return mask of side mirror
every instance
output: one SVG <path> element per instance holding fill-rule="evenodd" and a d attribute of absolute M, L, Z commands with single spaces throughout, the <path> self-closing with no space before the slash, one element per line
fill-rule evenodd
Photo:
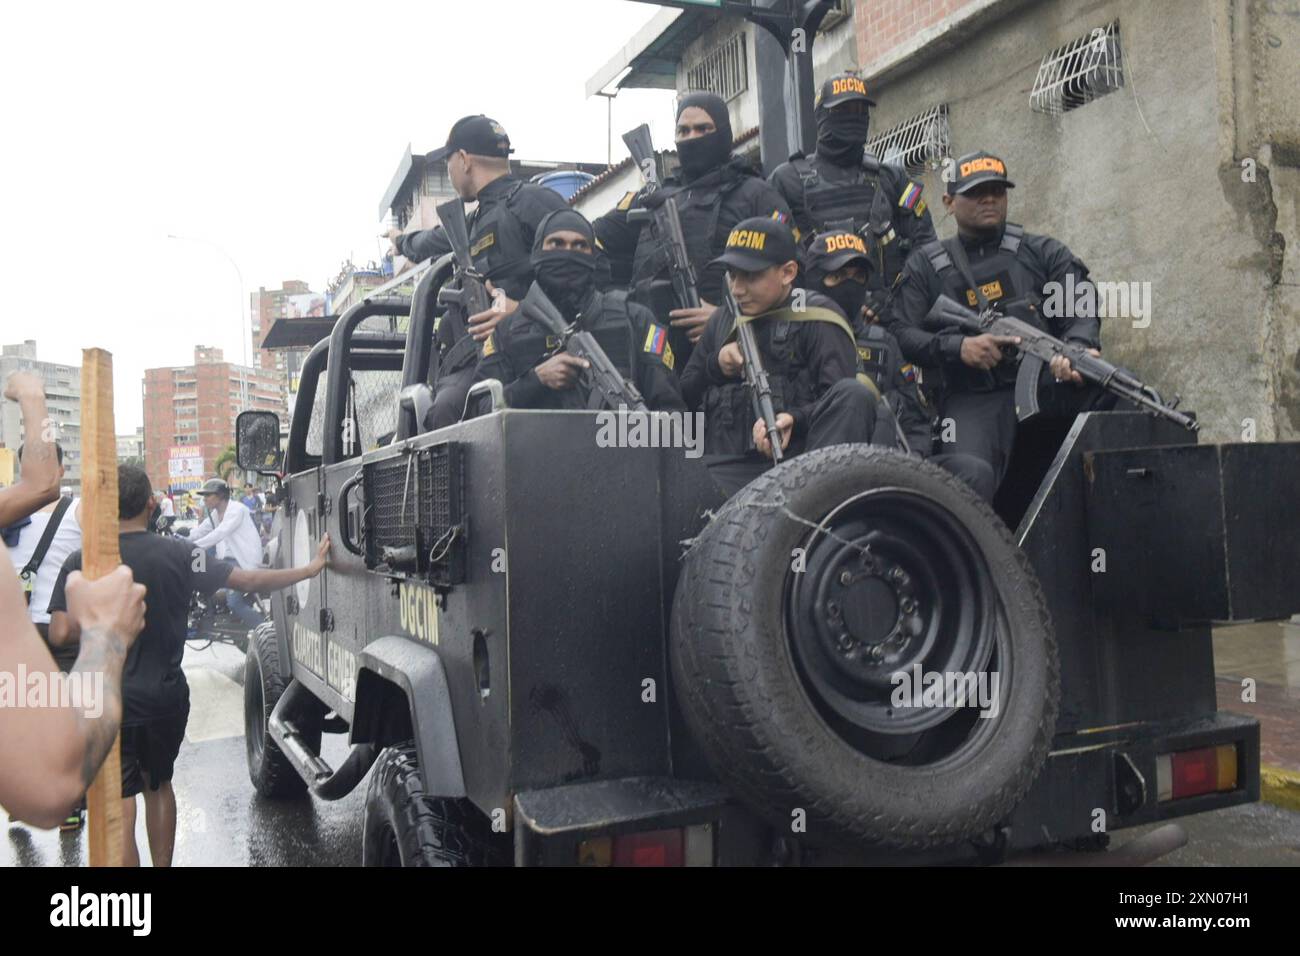
<path fill-rule="evenodd" d="M 262 411 L 244 411 L 239 414 L 236 421 L 236 457 L 239 467 L 246 472 L 278 474 L 282 464 L 282 453 L 280 445 L 280 429 L 278 416 L 274 412 Z"/>

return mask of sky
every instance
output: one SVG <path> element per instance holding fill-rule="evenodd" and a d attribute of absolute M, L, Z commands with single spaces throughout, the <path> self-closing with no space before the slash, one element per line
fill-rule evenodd
<path fill-rule="evenodd" d="M 39 359 L 79 365 L 82 347 L 103 347 L 114 353 L 116 432 L 129 433 L 142 423 L 141 384 L 145 368 L 191 364 L 195 344 L 219 346 L 229 360 L 242 361 L 248 292 L 300 278 L 320 292 L 348 257 L 363 265 L 384 251 L 377 207 L 409 142 L 417 153 L 441 146 L 452 123 L 462 115 L 483 112 L 505 125 L 518 158 L 604 162 L 607 154 L 607 101 L 585 95 L 584 84 L 661 8 L 627 0 L 394 0 L 380 4 L 284 0 L 221 3 L 71 2 L 8 4 L 0 50 L 0 86 L 5 92 L 5 146 L 0 152 L 0 249 L 9 274 L 0 343 L 36 339 Z M 628 90 L 613 101 L 614 162 L 624 157 L 620 133 L 648 121 L 658 143 L 672 138 L 672 92 Z"/>

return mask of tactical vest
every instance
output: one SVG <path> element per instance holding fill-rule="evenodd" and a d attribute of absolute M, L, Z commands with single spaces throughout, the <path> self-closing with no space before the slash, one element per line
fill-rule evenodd
<path fill-rule="evenodd" d="M 533 238 L 512 208 L 517 196 L 525 184 L 521 181 L 513 184 L 501 199 L 486 211 L 476 208 L 469 218 L 470 254 L 476 269 L 512 299 L 521 300 L 531 283 L 531 255 Z M 450 306 L 438 323 L 447 325 L 438 338 L 437 375 L 442 376 L 465 371 L 477 363 L 480 355 L 479 345 L 468 334 L 467 317 L 458 306 Z"/>
<path fill-rule="evenodd" d="M 806 357 L 798 354 L 796 328 L 802 323 L 775 316 L 762 320 L 770 334 L 766 341 L 755 325 L 755 335 L 772 394 L 773 409 L 777 414 L 808 403 L 814 398 L 814 381 Z M 755 418 L 751 391 L 742 377 L 722 385 L 710 385 L 702 399 L 705 418 L 705 450 L 706 454 L 739 455 L 754 449 L 752 431 Z M 793 441 L 787 454 L 797 454 L 799 449 Z"/>
<path fill-rule="evenodd" d="M 872 291 L 889 287 L 901 269 L 910 250 L 910 242 L 896 232 L 890 239 L 897 199 L 884 194 L 878 204 L 876 196 L 882 191 L 881 180 L 882 163 L 872 153 L 864 152 L 862 165 L 849 182 L 831 182 L 822 177 L 821 167 L 825 162 L 814 153 L 810 156 L 794 155 L 790 161 L 802 181 L 804 207 L 818 232 L 842 229 L 869 237 L 875 269 L 867 281 Z M 876 219 L 871 218 L 875 207 Z"/>
<path fill-rule="evenodd" d="M 677 204 L 688 255 L 698 283 L 705 280 L 705 266 L 724 249 L 727 232 L 735 223 L 728 223 L 720 229 L 722 206 L 728 195 L 743 184 L 745 177 L 737 175 L 700 186 L 663 187 Z M 668 321 L 668 312 L 679 307 L 669 281 L 669 253 L 654 240 L 648 223 L 640 232 L 633 259 L 632 286 L 633 300 L 648 307 L 659 321 Z M 684 330 L 669 326 L 669 343 L 681 368 L 685 367 L 693 348 Z M 701 283 L 699 290 L 702 298 L 716 303 L 719 299 L 718 292 Z"/>
<path fill-rule="evenodd" d="M 531 266 L 530 259 L 534 238 L 514 210 L 516 199 L 525 183 L 521 181 L 513 184 L 503 197 L 488 210 L 475 209 L 469 224 L 471 256 L 477 269 L 514 300 L 522 299 L 531 283 Z"/>
<path fill-rule="evenodd" d="M 1021 255 L 1024 232 L 1022 225 L 1007 222 L 997 254 L 980 258 L 969 258 L 972 276 L 980 287 L 989 305 L 1045 330 L 1047 326 L 1039 310 L 1040 290 L 1034 277 L 1025 264 Z M 949 244 L 961 241 L 955 237 L 947 240 L 936 240 L 923 245 L 921 249 L 943 284 L 944 292 L 960 303 L 977 310 L 981 307 L 978 298 L 953 262 Z M 1004 349 L 1004 359 L 993 371 L 984 371 L 964 366 L 947 370 L 948 387 L 972 391 L 984 391 L 1014 385 L 1020 355 L 1016 349 Z"/>
<path fill-rule="evenodd" d="M 624 377 L 635 382 L 638 357 L 637 342 L 628 308 L 627 293 L 620 291 L 596 292 L 592 304 L 579 317 L 579 325 L 583 330 L 591 332 L 610 360 Z M 556 352 L 560 344 L 560 337 L 548 331 L 539 323 L 521 315 L 507 342 L 507 353 L 513 368 L 522 372 L 534 367 Z M 586 388 L 580 382 L 572 388 L 548 393 L 553 402 L 544 407 L 566 409 L 603 408 L 600 391 Z"/>

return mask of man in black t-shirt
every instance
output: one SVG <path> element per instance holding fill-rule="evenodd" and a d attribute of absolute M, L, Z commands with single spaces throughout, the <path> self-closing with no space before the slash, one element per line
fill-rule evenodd
<path fill-rule="evenodd" d="M 245 591 L 269 591 L 287 587 L 318 574 L 325 566 L 329 548 L 328 534 L 322 540 L 315 559 L 303 569 L 246 569 L 210 559 L 181 540 L 149 534 L 147 525 L 154 505 L 151 485 L 143 468 L 125 465 L 119 467 L 119 545 L 122 561 L 146 589 L 147 608 L 142 632 L 127 657 L 122 676 L 123 717 L 120 731 L 125 864 L 138 866 L 139 858 L 134 839 L 137 794 L 144 792 L 148 838 L 154 866 L 170 866 L 174 843 L 176 814 L 175 794 L 170 783 L 189 715 L 189 690 L 182 668 L 191 593 L 211 593 L 226 586 Z M 56 646 L 77 636 L 76 622 L 66 613 L 65 582 L 70 572 L 81 569 L 81 551 L 76 551 L 65 562 L 50 599 L 50 641 Z"/>

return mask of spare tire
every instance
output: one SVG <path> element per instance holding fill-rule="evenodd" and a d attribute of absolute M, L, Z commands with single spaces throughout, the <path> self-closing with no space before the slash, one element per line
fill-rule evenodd
<path fill-rule="evenodd" d="M 676 695 L 691 731 L 715 770 L 740 798 L 773 823 L 822 844 L 843 840 L 896 849 L 924 849 L 986 838 L 1022 798 L 1044 762 L 1054 730 L 1059 688 L 1055 639 L 1045 598 L 1026 557 L 989 507 L 952 474 L 915 458 L 868 445 L 840 445 L 800 455 L 762 475 L 734 496 L 694 541 L 683 563 L 673 609 L 670 653 Z"/>

